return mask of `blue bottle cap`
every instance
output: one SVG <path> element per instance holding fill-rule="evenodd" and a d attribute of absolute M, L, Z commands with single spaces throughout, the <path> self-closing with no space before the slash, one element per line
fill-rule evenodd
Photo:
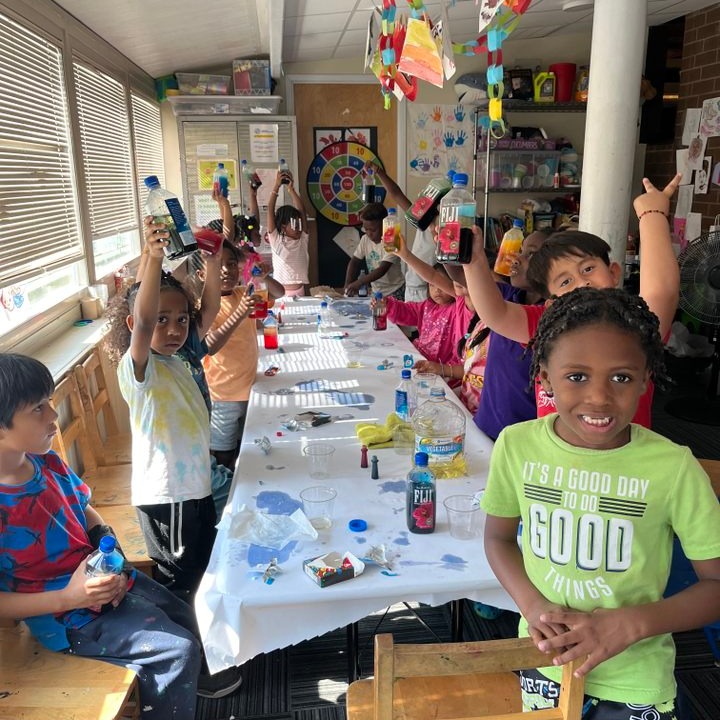
<path fill-rule="evenodd" d="M 152 188 L 160 185 L 159 181 L 157 176 L 152 175 L 144 178 L 144 183 L 148 188 Z"/>
<path fill-rule="evenodd" d="M 262 270 L 259 266 L 254 266 L 252 269 L 251 274 L 256 277 L 262 274 Z"/>
<path fill-rule="evenodd" d="M 468 175 L 463 173 L 456 173 L 452 179 L 453 185 L 463 185 L 467 186 L 468 182 Z"/>
<path fill-rule="evenodd" d="M 405 380 L 408 379 L 408 381 L 411 377 L 411 370 L 409 369 L 403 369 L 401 372 L 401 378 Z"/>
<path fill-rule="evenodd" d="M 224 163 L 220 162 L 218 162 L 217 167 L 221 169 L 224 169 Z"/>
<path fill-rule="evenodd" d="M 428 454 L 424 452 L 417 452 L 415 455 L 415 465 L 421 467 L 428 467 Z"/>
<path fill-rule="evenodd" d="M 383 296 L 381 292 L 377 291 L 374 294 L 374 298 L 377 300 L 381 300 Z"/>
<path fill-rule="evenodd" d="M 109 553 L 114 551 L 116 547 L 116 540 L 114 536 L 106 535 L 100 539 L 99 546 L 100 550 L 105 553 Z"/>
<path fill-rule="evenodd" d="M 367 522 L 363 519 L 357 518 L 349 521 L 348 526 L 349 530 L 353 532 L 362 532 L 366 530 L 368 526 Z"/>

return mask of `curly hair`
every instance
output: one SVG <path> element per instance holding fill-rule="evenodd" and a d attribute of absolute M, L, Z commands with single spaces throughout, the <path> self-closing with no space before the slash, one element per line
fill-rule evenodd
<path fill-rule="evenodd" d="M 369 203 L 360 210 L 359 215 L 361 220 L 370 222 L 377 221 L 382 221 L 388 214 L 387 208 L 381 203 Z"/>
<path fill-rule="evenodd" d="M 531 289 L 538 293 L 543 297 L 550 297 L 547 285 L 550 270 L 554 261 L 560 258 L 573 257 L 581 258 L 588 257 L 596 257 L 602 260 L 605 265 L 610 265 L 610 253 L 611 249 L 607 242 L 593 234 L 585 232 L 572 230 L 566 230 L 551 234 L 537 251 L 533 254 L 528 263 L 527 276 Z"/>
<path fill-rule="evenodd" d="M 603 324 L 610 325 L 638 339 L 647 359 L 647 367 L 654 382 L 662 387 L 667 378 L 665 373 L 663 344 L 659 332 L 659 321 L 643 299 L 622 289 L 600 289 L 589 287 L 581 287 L 555 299 L 541 317 L 536 334 L 528 344 L 528 351 L 532 351 L 530 378 L 531 387 L 539 374 L 541 365 L 546 365 L 557 339 L 564 333 L 590 326 Z"/>
<path fill-rule="evenodd" d="M 109 329 L 103 339 L 103 344 L 108 357 L 113 366 L 117 366 L 124 355 L 130 347 L 131 333 L 127 325 L 127 317 L 133 313 L 135 299 L 141 283 L 137 282 L 125 290 L 117 293 L 108 304 L 105 315 L 109 323 Z M 187 299 L 191 325 L 195 322 L 197 315 L 197 307 L 193 296 L 187 288 L 169 273 L 162 271 L 160 292 L 172 290 L 180 293 Z"/>

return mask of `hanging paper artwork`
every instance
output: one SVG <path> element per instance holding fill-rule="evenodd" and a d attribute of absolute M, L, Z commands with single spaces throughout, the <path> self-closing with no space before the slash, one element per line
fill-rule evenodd
<path fill-rule="evenodd" d="M 443 87 L 443 68 L 442 61 L 428 22 L 424 20 L 409 18 L 407 26 L 407 31 L 398 68 L 402 72 L 430 83 L 438 87 Z"/>
<path fill-rule="evenodd" d="M 700 121 L 700 128 L 699 132 L 701 136 L 708 137 L 720 136 L 720 97 L 708 99 L 703 102 L 702 113 Z"/>
<path fill-rule="evenodd" d="M 408 171 L 410 175 L 430 177 L 444 175 L 450 170 L 472 175 L 473 134 L 473 113 L 461 105 L 414 105 L 408 106 L 408 122 L 407 143 Z"/>

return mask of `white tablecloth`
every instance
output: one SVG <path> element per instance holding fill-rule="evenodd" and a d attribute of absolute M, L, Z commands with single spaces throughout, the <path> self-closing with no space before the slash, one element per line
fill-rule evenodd
<path fill-rule="evenodd" d="M 484 488 L 492 443 L 477 429 L 468 413 L 466 435 L 467 477 L 437 481 L 437 531 L 425 536 L 407 532 L 404 487 L 411 457 L 398 455 L 392 448 L 368 452 L 379 457 L 380 480 L 370 479 L 370 469 L 360 469 L 360 444 L 355 435 L 355 424 L 361 421 L 384 422 L 393 405 L 404 353 L 418 354 L 402 333 L 391 324 L 385 332 L 373 332 L 369 318 L 339 317 L 335 330 L 349 333 L 345 340 L 320 338 L 316 330 L 317 301 L 308 299 L 286 304 L 280 335 L 281 353 L 261 350 L 257 381 L 254 387 L 233 485 L 208 568 L 196 598 L 196 610 L 210 670 L 214 672 L 244 662 L 261 653 L 288 646 L 358 620 L 372 612 L 404 600 L 437 605 L 465 597 L 508 609 L 517 609 L 490 569 L 483 553 L 482 539 L 460 542 L 450 537 L 442 499 L 453 494 L 471 494 Z M 333 528 L 320 532 L 317 541 L 292 542 L 280 551 L 248 544 L 227 536 L 231 517 L 241 506 L 288 514 L 300 506 L 299 493 L 305 487 L 323 483 L 337 488 Z M 362 557 L 370 546 L 384 544 L 397 575 L 384 574 L 378 566 L 368 564 L 362 576 L 322 589 L 303 573 L 302 562 L 333 550 Z M 315 440 L 327 440 L 335 446 L 328 480 L 309 479 L 302 447 Z M 282 428 L 281 422 L 306 409 L 325 411 L 337 417 L 332 423 L 294 433 Z M 276 556 L 282 569 L 272 584 L 262 583 L 260 571 Z M 356 517 L 368 521 L 367 532 L 350 532 L 348 522 Z M 273 445 L 267 456 L 252 441 L 266 435 Z M 262 373 L 271 362 L 281 368 L 273 378 Z M 376 369 L 384 359 L 395 363 L 391 370 Z M 363 368 L 347 368 L 352 361 L 361 361 Z M 341 302 L 347 310 L 354 303 Z"/>

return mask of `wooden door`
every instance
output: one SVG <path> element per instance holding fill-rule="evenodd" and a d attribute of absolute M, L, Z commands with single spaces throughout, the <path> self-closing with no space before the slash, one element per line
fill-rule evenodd
<path fill-rule="evenodd" d="M 318 214 L 307 195 L 307 173 L 315 154 L 314 127 L 356 128 L 361 127 L 377 127 L 377 154 L 391 177 L 397 177 L 397 128 L 395 100 L 391 110 L 384 110 L 380 85 L 375 81 L 366 84 L 321 83 L 317 84 L 301 83 L 294 85 L 294 104 L 297 127 L 298 156 L 297 183 L 308 213 L 314 217 Z M 310 222 L 310 285 L 325 284 L 336 286 L 341 285 L 349 258 L 331 239 L 342 227 L 323 222 L 322 237 L 318 237 L 318 223 Z"/>

